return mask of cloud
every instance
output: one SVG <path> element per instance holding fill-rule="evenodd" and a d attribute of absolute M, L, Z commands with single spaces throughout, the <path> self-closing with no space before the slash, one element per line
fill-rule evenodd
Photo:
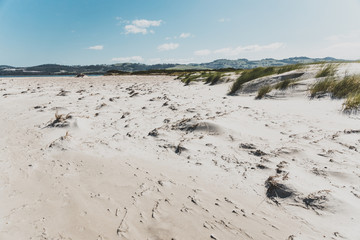
<path fill-rule="evenodd" d="M 349 59 L 358 60 L 359 58 L 360 46 L 360 42 L 356 41 L 358 42 L 339 42 L 329 46 L 323 49 L 321 49 L 319 54 L 325 56 L 331 56 L 337 58 Z"/>
<path fill-rule="evenodd" d="M 325 40 L 333 42 L 337 42 L 342 41 L 340 42 L 349 41 L 358 41 L 360 37 L 360 32 L 359 30 L 355 30 L 345 34 L 339 34 L 326 37 Z"/>
<path fill-rule="evenodd" d="M 153 21 L 149 20 L 142 19 L 140 20 L 136 20 L 132 21 L 132 24 L 139 27 L 143 28 L 147 28 L 153 26 L 160 26 L 160 25 L 162 21 L 162 20 Z"/>
<path fill-rule="evenodd" d="M 194 52 L 194 55 L 199 56 L 206 56 L 211 54 L 212 52 L 211 51 L 207 49 L 202 49 L 204 50 L 199 50 Z"/>
<path fill-rule="evenodd" d="M 112 58 L 112 61 L 117 62 L 142 62 L 145 60 L 140 56 L 133 56 L 129 57 L 124 57 Z"/>
<path fill-rule="evenodd" d="M 134 25 L 126 25 L 125 28 L 126 34 L 132 33 L 135 34 L 139 33 L 146 34 L 147 34 L 147 29 L 143 28 L 140 28 Z"/>
<path fill-rule="evenodd" d="M 187 38 L 191 36 L 191 34 L 189 33 L 181 33 L 179 37 L 182 38 Z"/>
<path fill-rule="evenodd" d="M 222 18 L 218 20 L 218 21 L 222 23 L 225 22 L 230 22 L 231 21 L 230 18 Z"/>
<path fill-rule="evenodd" d="M 235 48 L 227 47 L 228 48 L 223 48 L 212 51 L 208 49 L 199 50 L 194 52 L 194 55 L 199 56 L 207 56 L 213 54 L 225 56 L 237 56 L 243 53 L 248 52 L 258 52 L 278 49 L 284 46 L 284 44 L 282 43 L 276 42 L 278 43 L 273 43 L 266 45 L 260 45 L 254 44 L 256 45 L 239 46 Z"/>
<path fill-rule="evenodd" d="M 158 48 L 159 51 L 167 51 L 177 49 L 179 46 L 179 44 L 175 43 L 167 43 L 165 44 L 159 45 Z"/>
<path fill-rule="evenodd" d="M 216 50 L 215 49 L 214 53 L 219 54 L 228 54 L 232 52 L 233 50 L 230 48 L 224 48 Z"/>
<path fill-rule="evenodd" d="M 130 23 L 132 24 L 125 25 L 125 33 L 128 34 L 133 33 L 131 34 L 136 34 L 140 33 L 145 34 L 149 33 L 153 33 L 155 32 L 151 29 L 148 28 L 153 27 L 157 27 L 161 25 L 162 21 L 163 20 L 151 20 L 141 19 L 139 20 L 134 20 Z"/>
<path fill-rule="evenodd" d="M 233 49 L 231 48 L 225 48 L 216 50 L 215 53 L 220 53 L 222 54 L 231 56 L 238 55 L 245 52 L 256 52 L 268 50 L 275 50 L 280 48 L 285 44 L 281 43 L 277 43 L 274 43 L 266 45 L 256 45 L 258 44 L 245 46 L 240 46 Z"/>
<path fill-rule="evenodd" d="M 153 58 L 146 61 L 148 62 L 146 63 L 151 64 L 169 63 L 171 63 L 186 64 L 194 62 L 194 59 L 192 58 Z"/>
<path fill-rule="evenodd" d="M 95 45 L 97 46 L 92 46 L 87 48 L 87 49 L 92 50 L 103 50 L 104 46 L 102 45 Z"/>

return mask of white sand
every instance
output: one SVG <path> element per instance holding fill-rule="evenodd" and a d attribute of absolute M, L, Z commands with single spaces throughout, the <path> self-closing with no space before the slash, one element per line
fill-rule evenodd
<path fill-rule="evenodd" d="M 198 82 L 187 86 L 171 77 L 151 76 L 121 76 L 117 77 L 61 78 L 0 78 L 0 239 L 92 239 L 96 240 L 127 239 L 359 239 L 360 233 L 360 130 L 360 119 L 358 115 L 341 114 L 342 100 L 309 100 L 304 91 L 291 97 L 291 91 L 281 98 L 254 100 L 254 95 L 225 96 L 231 83 L 208 86 Z M 265 182 L 270 176 L 275 176 L 276 183 L 285 185 L 291 197 L 268 199 Z M 54 118 L 57 108 L 59 114 L 71 114 L 72 118 L 68 119 L 69 127 L 46 127 Z M 351 65 L 351 72 L 359 71 L 359 65 Z M 256 150 L 262 150 L 266 155 L 256 157 Z M 157 128 L 157 137 L 147 134 Z M 56 96 L 62 89 L 66 90 L 65 96 Z"/>

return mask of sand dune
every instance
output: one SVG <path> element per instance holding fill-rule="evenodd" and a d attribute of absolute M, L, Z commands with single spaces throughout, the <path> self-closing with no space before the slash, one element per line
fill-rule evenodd
<path fill-rule="evenodd" d="M 360 163 L 360 135 L 359 116 L 341 114 L 343 100 L 309 99 L 307 89 L 314 80 L 314 70 L 307 69 L 295 87 L 284 92 L 272 92 L 274 98 L 254 100 L 256 86 L 260 86 L 261 82 L 248 87 L 249 91 L 238 96 L 226 96 L 231 82 L 209 86 L 199 83 L 193 83 L 187 86 L 170 76 L 128 76 L 90 77 L 82 79 L 68 77 L 20 78 L 0 78 L 0 187 L 0 239 L 191 239 L 357 239 L 360 235 Z M 359 64 L 343 65 L 339 74 L 360 72 Z M 277 81 L 267 77 L 266 82 Z"/>

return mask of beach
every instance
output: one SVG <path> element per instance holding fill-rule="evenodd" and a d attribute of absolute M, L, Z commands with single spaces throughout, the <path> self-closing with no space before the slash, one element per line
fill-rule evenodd
<path fill-rule="evenodd" d="M 46 77 L 0 78 L 0 239 L 90 239 L 99 240 L 122 239 L 333 239 L 357 239 L 360 234 L 360 153 L 360 136 L 359 115 L 342 113 L 344 99 L 318 98 L 310 99 L 308 89 L 314 81 L 314 70 L 309 69 L 294 88 L 273 93 L 270 97 L 255 101 L 256 92 L 247 92 L 233 96 L 227 95 L 232 82 L 224 82 L 211 86 L 196 81 L 186 86 L 173 76 L 97 76 L 80 78 L 70 77 Z M 360 63 L 344 65 L 338 74 L 359 73 Z"/>

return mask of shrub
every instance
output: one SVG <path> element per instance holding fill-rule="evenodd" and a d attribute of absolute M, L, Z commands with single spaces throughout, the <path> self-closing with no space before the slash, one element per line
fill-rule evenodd
<path fill-rule="evenodd" d="M 262 87 L 258 90 L 258 94 L 255 99 L 262 99 L 267 93 L 271 92 L 272 88 L 270 85 L 266 85 Z"/>

